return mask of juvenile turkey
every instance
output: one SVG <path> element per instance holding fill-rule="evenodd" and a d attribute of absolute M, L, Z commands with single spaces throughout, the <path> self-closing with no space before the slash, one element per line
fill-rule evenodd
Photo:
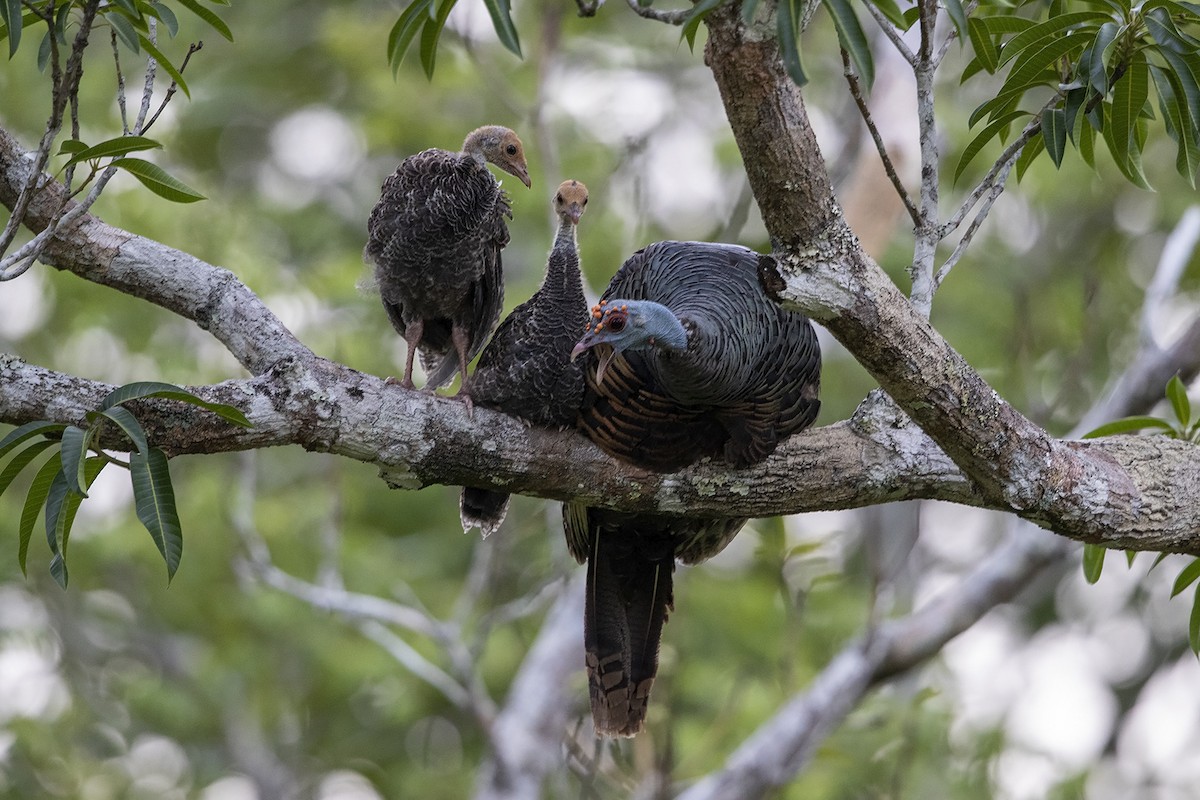
<path fill-rule="evenodd" d="M 658 242 L 631 256 L 612 279 L 572 355 L 586 354 L 584 399 L 577 422 L 579 429 L 610 455 L 646 468 L 671 472 L 707 456 L 740 469 L 765 460 L 783 439 L 811 425 L 819 409 L 820 352 L 814 330 L 806 316 L 780 308 L 762 293 L 758 277 L 761 255 L 740 246 L 691 242 Z M 673 605 L 672 574 L 676 558 L 688 565 L 704 561 L 724 549 L 746 519 L 622 513 L 575 504 L 564 509 L 564 527 L 570 553 L 589 568 L 584 635 L 594 725 L 599 734 L 629 736 L 641 729 L 657 664 L 661 629 Z"/>
<path fill-rule="evenodd" d="M 563 428 L 573 423 L 583 394 L 582 367 L 571 358 L 572 348 L 587 326 L 588 310 L 582 283 L 575 230 L 589 200 L 586 186 L 577 180 L 567 180 L 559 186 L 552 204 L 559 221 L 555 241 L 548 257 L 545 277 L 539 289 L 505 318 L 482 353 L 471 381 L 471 394 L 476 403 L 508 413 L 533 424 Z M 499 528 L 507 511 L 508 494 L 466 486 L 461 492 L 460 515 L 464 532 L 478 526 L 485 538 Z"/>
<path fill-rule="evenodd" d="M 405 158 L 383 184 L 380 198 L 368 219 L 368 240 L 363 257 L 375 266 L 375 275 L 388 317 L 408 346 L 403 386 L 411 389 L 414 355 L 419 349 L 431 389 L 448 383 L 458 371 L 464 376 L 460 392 L 470 404 L 466 365 L 481 349 L 499 317 L 503 300 L 501 250 L 510 240 L 505 218 L 512 218 L 508 198 L 485 165 L 489 162 L 531 186 L 522 145 L 515 132 L 500 126 L 484 126 L 469 134 L 459 154 L 432 148 Z"/>

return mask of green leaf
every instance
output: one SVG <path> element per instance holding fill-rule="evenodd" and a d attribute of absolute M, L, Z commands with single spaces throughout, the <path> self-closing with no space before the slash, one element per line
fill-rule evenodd
<path fill-rule="evenodd" d="M 53 557 L 50 564 L 51 575 L 62 588 L 66 587 L 68 578 L 65 560 L 65 556 L 62 552 L 57 534 L 59 518 L 63 511 L 65 501 L 70 493 L 65 474 L 61 469 L 53 478 L 45 501 L 44 519 L 47 542 Z"/>
<path fill-rule="evenodd" d="M 12 482 L 38 454 L 55 444 L 53 441 L 44 439 L 33 443 L 13 456 L 0 472 L 0 496 L 8 489 Z"/>
<path fill-rule="evenodd" d="M 414 0 L 401 14 L 389 33 L 388 48 L 388 58 L 394 78 L 412 41 L 424 23 L 424 17 L 428 9 L 432 8 L 433 0 Z"/>
<path fill-rule="evenodd" d="M 173 39 L 178 33 L 179 27 L 178 18 L 172 10 L 164 4 L 156 0 L 147 4 L 148 12 L 164 24 Z"/>
<path fill-rule="evenodd" d="M 1170 68 L 1169 73 L 1173 79 L 1172 83 L 1176 85 L 1183 96 L 1193 130 L 1200 122 L 1200 66 L 1200 61 L 1195 54 L 1188 56 L 1182 55 L 1169 50 L 1161 49 L 1157 52 L 1166 61 Z"/>
<path fill-rule="evenodd" d="M 1036 44 L 1044 48 L 1043 41 L 1070 28 L 1100 21 L 1108 18 L 1104 13 L 1097 11 L 1087 11 L 1061 15 L 1027 28 L 1005 43 L 1001 51 L 1000 65 L 1005 64 L 1026 49 Z M 1061 41 L 1075 37 L 1064 37 Z M 1079 45 L 1084 44 L 1082 36 Z"/>
<path fill-rule="evenodd" d="M 960 0 L 943 0 L 947 13 L 951 20 L 960 39 L 967 39 L 967 20 L 966 15 Z"/>
<path fill-rule="evenodd" d="M 1095 584 L 1101 576 L 1107 549 L 1095 544 L 1084 544 L 1082 563 L 1085 580 L 1090 584 Z"/>
<path fill-rule="evenodd" d="M 56 452 L 39 469 L 32 482 L 22 509 L 19 524 L 19 538 L 18 561 L 23 574 L 27 574 L 26 565 L 28 547 L 36 520 L 44 504 L 54 478 L 61 473 L 61 459 Z"/>
<path fill-rule="evenodd" d="M 1148 416 L 1132 416 L 1119 419 L 1102 425 L 1083 435 L 1082 439 L 1088 439 L 1130 433 L 1150 428 L 1156 428 L 1165 432 L 1173 432 L 1173 425 L 1159 418 Z"/>
<path fill-rule="evenodd" d="M 1015 166 L 1016 175 L 1018 182 L 1021 181 L 1024 175 L 1035 160 L 1045 149 L 1044 143 L 1041 137 L 1035 137 L 1027 143 L 1018 157 Z"/>
<path fill-rule="evenodd" d="M 1109 89 L 1108 63 L 1115 49 L 1116 36 L 1119 30 L 1117 23 L 1110 21 L 1101 25 L 1097 33 L 1095 41 L 1091 48 L 1090 73 L 1086 76 L 1091 87 L 1102 96 L 1107 96 Z"/>
<path fill-rule="evenodd" d="M 1051 40 L 1043 46 L 1030 46 L 1014 61 L 1010 72 L 1006 79 L 1004 88 L 1045 84 L 1057 87 L 1060 80 L 1057 63 L 1060 59 L 1076 51 L 1082 51 L 1086 45 L 1084 36 L 1071 36 Z M 1050 73 L 1043 77 L 1042 73 Z"/>
<path fill-rule="evenodd" d="M 907 22 L 904 15 L 899 6 L 894 0 L 868 0 L 871 4 L 875 6 L 893 26 L 901 30 L 907 30 L 910 26 Z M 758 2 L 755 0 L 743 0 L 743 17 L 747 23 L 750 22 L 750 18 L 745 17 L 745 6 Z"/>
<path fill-rule="evenodd" d="M 116 7 L 124 10 L 132 17 L 136 19 L 141 17 L 141 13 L 134 0 L 112 0 Z"/>
<path fill-rule="evenodd" d="M 159 448 L 150 448 L 146 454 L 134 453 L 130 455 L 130 469 L 137 516 L 150 534 L 166 563 L 169 580 L 173 577 L 178 567 L 182 550 L 182 535 L 166 455 Z"/>
<path fill-rule="evenodd" d="M 973 49 L 983 68 L 989 73 L 994 73 L 999 65 L 999 49 L 981 20 L 976 18 L 971 18 L 968 23 L 968 33 Z"/>
<path fill-rule="evenodd" d="M 118 11 L 113 8 L 105 17 L 117 35 L 118 39 L 132 52 L 136 54 L 140 52 L 140 35 L 128 19 Z"/>
<path fill-rule="evenodd" d="M 1126 73 L 1113 87 L 1110 119 L 1103 129 L 1104 138 L 1118 168 L 1131 183 L 1144 189 L 1151 189 L 1142 168 L 1140 140 L 1136 125 L 1148 98 L 1148 67 L 1143 53 L 1135 53 Z"/>
<path fill-rule="evenodd" d="M 427 78 L 432 79 L 436 60 L 436 55 L 439 39 L 447 18 L 457 0 L 442 0 L 437 12 L 436 18 L 427 21 L 422 29 L 420 56 Z"/>
<path fill-rule="evenodd" d="M 214 12 L 202 5 L 196 0 L 178 0 L 178 2 L 204 21 L 227 40 L 233 42 L 233 37 L 231 31 L 224 21 Z M 228 3 L 219 3 L 225 5 Z"/>
<path fill-rule="evenodd" d="M 707 15 L 727 0 L 699 0 L 692 8 L 684 20 L 681 31 L 681 37 L 686 40 L 690 49 L 694 50 L 694 42 L 700 24 Z M 749 13 L 751 20 L 756 2 L 743 5 L 743 15 Z M 748 12 L 746 5 L 750 6 Z"/>
<path fill-rule="evenodd" d="M 1194 654 L 1200 654 L 1200 585 L 1197 589 L 1189 619 L 1189 644 Z"/>
<path fill-rule="evenodd" d="M 129 410 L 121 406 L 116 406 L 112 408 L 97 412 L 89 412 L 87 416 L 88 421 L 95 424 L 103 419 L 107 419 L 117 425 L 131 442 L 135 451 L 146 452 L 148 446 L 146 437 L 143 429 L 139 422 Z"/>
<path fill-rule="evenodd" d="M 169 399 L 187 403 L 203 408 L 216 414 L 227 421 L 239 426 L 248 428 L 253 426 L 241 411 L 233 406 L 206 401 L 176 385 L 160 382 L 138 382 L 119 387 L 104 398 L 101 403 L 101 411 L 106 410 L 133 400 L 151 398 Z"/>
<path fill-rule="evenodd" d="M 953 180 L 957 181 L 964 169 L 985 145 L 993 138 L 998 135 L 1016 119 L 1029 115 L 1026 111 L 1012 111 L 1002 116 L 985 126 L 972 140 L 964 150 L 955 169 Z"/>
<path fill-rule="evenodd" d="M 1162 48 L 1167 49 L 1180 53 L 1194 52 L 1195 46 L 1188 36 L 1182 33 L 1175 24 L 1166 8 L 1162 7 L 1157 7 L 1144 12 L 1143 17 L 1147 30 L 1151 36 Z"/>
<path fill-rule="evenodd" d="M 15 54 L 19 46 L 24 25 L 22 15 L 21 0 L 0 0 L 0 9 L 9 39 L 9 54 L 10 60 Z"/>
<path fill-rule="evenodd" d="M 1166 388 L 1166 395 L 1170 402 L 1181 427 L 1185 428 L 1191 423 L 1191 414 L 1190 403 L 1185 386 L 1176 373 L 1169 381 Z"/>
<path fill-rule="evenodd" d="M 868 88 L 873 85 L 875 75 L 873 59 L 869 42 L 857 17 L 848 0 L 821 0 L 833 19 L 841 47 L 847 52 L 856 70 Z M 959 0 L 947 0 L 947 2 L 957 4 Z"/>
<path fill-rule="evenodd" d="M 101 142 L 93 146 L 77 149 L 77 144 L 83 144 L 74 140 L 65 141 L 60 149 L 60 154 L 64 154 L 69 144 L 74 152 L 66 166 L 85 161 L 107 157 L 120 156 L 133 152 L 154 149 L 163 147 L 160 143 L 148 137 L 130 135 L 118 137 Z"/>
<path fill-rule="evenodd" d="M 517 56 L 522 57 L 518 36 L 510 15 L 510 0 L 483 0 L 492 19 L 494 28 L 502 44 Z"/>
<path fill-rule="evenodd" d="M 144 49 L 172 79 L 179 89 L 190 99 L 190 91 L 185 80 L 179 71 L 145 35 L 138 34 L 138 39 Z"/>
<path fill-rule="evenodd" d="M 169 174 L 159 166 L 139 158 L 124 157 L 114 160 L 109 165 L 123 169 L 131 174 L 152 192 L 172 202 L 189 203 L 205 199 L 205 197 Z"/>
<path fill-rule="evenodd" d="M 61 455 L 64 475 L 69 490 L 86 497 L 84 474 L 84 466 L 87 458 L 87 454 L 94 432 L 90 429 L 86 430 L 72 425 L 63 430 Z"/>
<path fill-rule="evenodd" d="M 1089 124 L 1082 124 L 1081 127 L 1078 140 L 1078 147 L 1081 157 L 1087 165 L 1095 170 L 1094 141 L 1095 143 L 1095 129 Z"/>
<path fill-rule="evenodd" d="M 60 423 L 55 423 L 44 421 L 36 421 L 21 425 L 8 433 L 0 442 L 0 457 L 2 457 L 22 442 L 34 436 L 41 435 L 48 436 L 52 434 L 59 434 L 67 425 Z"/>
<path fill-rule="evenodd" d="M 71 491 L 67 493 L 56 516 L 53 537 L 57 542 L 57 549 L 49 565 L 51 574 L 62 587 L 66 588 L 68 577 L 66 563 L 66 555 L 70 535 L 77 512 L 84 497 Z M 85 485 L 89 487 L 107 463 L 101 458 L 88 458 L 85 464 Z"/>
<path fill-rule="evenodd" d="M 1011 33 L 1021 33 L 1037 24 L 1025 17 L 1007 16 L 1000 16 L 972 17 L 971 21 L 978 24 L 987 34 L 994 36 Z"/>
<path fill-rule="evenodd" d="M 1180 572 L 1175 581 L 1171 593 L 1171 597 L 1175 597 L 1200 577 L 1200 559 L 1195 559 L 1190 563 Z"/>
<path fill-rule="evenodd" d="M 808 80 L 803 68 L 799 46 L 799 27 L 802 14 L 802 0 L 780 0 L 777 9 L 777 28 L 781 53 L 786 71 L 798 86 L 804 86 Z"/>
<path fill-rule="evenodd" d="M 1043 142 L 1046 150 L 1056 167 L 1060 167 L 1066 146 L 1067 133 L 1066 114 L 1063 109 L 1045 109 L 1041 116 Z"/>

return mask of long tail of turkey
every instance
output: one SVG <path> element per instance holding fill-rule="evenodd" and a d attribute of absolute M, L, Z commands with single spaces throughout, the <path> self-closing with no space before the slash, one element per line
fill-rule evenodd
<path fill-rule="evenodd" d="M 484 539 L 499 529 L 507 513 L 510 495 L 503 493 L 471 487 L 463 487 L 460 497 L 460 519 L 465 533 L 478 526 Z"/>
<path fill-rule="evenodd" d="M 601 528 L 593 532 L 592 550 L 588 559 L 587 592 L 585 607 L 585 649 L 593 720 L 596 734 L 611 736 L 633 736 L 643 727 L 652 683 L 656 674 L 662 628 L 673 605 L 672 588 L 673 555 L 669 539 L 660 540 L 659 552 L 648 551 L 647 542 L 635 535 L 612 535 L 613 531 Z"/>

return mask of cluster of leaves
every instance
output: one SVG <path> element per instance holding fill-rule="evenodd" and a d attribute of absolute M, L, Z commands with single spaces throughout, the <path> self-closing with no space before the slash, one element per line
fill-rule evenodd
<path fill-rule="evenodd" d="M 994 74 L 1007 69 L 998 94 L 974 110 L 969 124 L 986 123 L 965 150 L 956 168 L 956 179 L 984 145 L 997 136 L 1006 140 L 1015 122 L 1028 117 L 1042 134 L 1028 143 L 1017 162 L 1018 177 L 1043 150 L 1059 166 L 1069 140 L 1086 162 L 1094 167 L 1097 135 L 1101 138 L 1123 175 L 1138 187 L 1150 188 L 1141 163 L 1150 125 L 1155 119 L 1150 88 L 1153 84 L 1164 129 L 1177 145 L 1177 170 L 1194 186 L 1200 158 L 1200 38 L 1200 5 L 1180 0 L 1150 0 L 1134 5 L 1128 0 L 1097 0 L 1069 5 L 1059 0 L 1048 5 L 1048 16 L 1043 22 L 1010 13 L 972 15 L 965 28 L 975 56 L 963 73 L 963 81 L 983 72 Z M 1036 111 L 1019 107 L 1030 97 L 1041 107 Z"/>
<path fill-rule="evenodd" d="M 172 176 L 159 166 L 144 159 L 129 156 L 128 154 L 162 147 L 159 142 L 142 136 L 128 135 L 107 140 L 91 146 L 79 140 L 67 140 L 62 145 L 58 154 L 69 157 L 62 170 L 81 164 L 88 164 L 91 170 L 76 190 L 75 195 L 86 188 L 97 175 L 109 168 L 120 168 L 131 174 L 153 193 L 169 201 L 187 203 L 205 199 L 203 195 Z"/>
<path fill-rule="evenodd" d="M 160 398 L 180 401 L 207 409 L 233 424 L 249 428 L 250 424 L 240 410 L 227 405 L 210 403 L 174 385 L 155 382 L 141 382 L 119 387 L 104 398 L 99 409 L 86 413 L 86 427 L 43 421 L 31 422 L 14 429 L 0 441 L 0 460 L 11 457 L 0 473 L 0 495 L 43 451 L 59 446 L 35 472 L 20 515 L 18 560 L 23 573 L 34 525 L 43 509 L 46 538 L 51 553 L 50 574 L 64 589 L 68 581 L 66 553 L 74 518 L 91 485 L 106 465 L 112 464 L 130 470 L 136 513 L 165 560 L 169 580 L 177 570 L 182 550 L 182 533 L 165 452 L 149 444 L 143 428 L 125 404 L 137 399 Z M 102 433 L 113 425 L 131 444 L 128 461 L 122 461 L 99 446 Z"/>
<path fill-rule="evenodd" d="M 420 59 L 427 77 L 432 78 L 435 66 L 438 43 L 448 17 L 458 0 L 412 0 L 392 27 L 388 39 L 388 60 L 395 75 L 414 39 L 420 34 Z M 510 0 L 483 0 L 487 9 L 500 42 L 518 57 L 522 56 L 517 30 L 512 20 Z"/>
<path fill-rule="evenodd" d="M 1165 436 L 1200 445 L 1200 415 L 1194 418 L 1186 388 L 1178 376 L 1173 376 L 1166 388 L 1166 396 L 1170 402 L 1175 419 L 1169 420 L 1151 416 L 1135 416 L 1119 419 L 1101 426 L 1086 434 L 1085 438 L 1134 433 L 1148 429 Z M 1090 583 L 1096 583 L 1101 575 L 1107 550 L 1099 545 L 1087 544 L 1084 549 L 1083 566 L 1085 578 Z M 1200 656 L 1200 584 L 1197 585 L 1189 621 L 1189 643 L 1194 653 Z M 1195 559 L 1181 571 L 1174 584 L 1171 596 L 1176 596 L 1200 579 L 1200 559 Z M 1131 566 L 1137 555 L 1136 551 L 1126 551 L 1127 562 Z M 1169 554 L 1160 553 L 1151 568 L 1156 567 Z"/>

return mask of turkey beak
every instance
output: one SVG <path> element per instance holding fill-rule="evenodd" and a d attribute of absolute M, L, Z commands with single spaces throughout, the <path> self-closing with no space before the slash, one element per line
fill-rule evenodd
<path fill-rule="evenodd" d="M 568 215 L 574 225 L 578 225 L 583 213 L 583 207 L 577 203 L 571 203 L 567 210 Z"/>
<path fill-rule="evenodd" d="M 524 164 L 511 164 L 508 171 L 520 180 L 527 188 L 531 188 L 531 182 L 527 168 Z"/>
<path fill-rule="evenodd" d="M 616 354 L 616 349 L 606 343 L 594 341 L 590 336 L 586 336 L 575 345 L 570 355 L 570 359 L 573 363 L 577 357 L 584 352 L 594 347 L 600 347 L 597 351 L 598 361 L 596 376 L 597 383 L 602 382 L 604 375 L 609 364 Z"/>

